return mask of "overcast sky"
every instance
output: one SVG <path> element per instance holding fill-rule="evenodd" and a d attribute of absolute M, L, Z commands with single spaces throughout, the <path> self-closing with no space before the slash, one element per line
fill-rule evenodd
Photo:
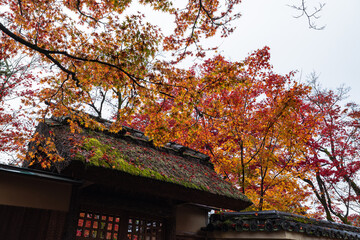
<path fill-rule="evenodd" d="M 232 23 L 237 27 L 234 33 L 225 39 L 211 39 L 211 45 L 220 46 L 220 53 L 233 61 L 241 61 L 253 51 L 266 46 L 270 46 L 271 61 L 277 73 L 285 74 L 294 70 L 298 71 L 296 78 L 305 81 L 310 73 L 316 72 L 323 87 L 335 89 L 343 84 L 350 89 L 348 101 L 353 101 L 360 104 L 360 62 L 358 58 L 360 54 L 360 0 L 307 0 L 309 12 L 321 2 L 326 4 L 320 14 L 321 17 L 315 22 L 319 27 L 326 26 L 324 30 L 317 30 L 309 29 L 306 17 L 293 18 L 300 13 L 287 5 L 300 4 L 302 0 L 243 0 L 237 8 L 243 16 Z M 172 19 L 166 18 L 157 13 L 150 13 L 145 8 L 135 8 L 146 14 L 151 22 L 163 27 L 165 31 L 173 28 Z"/>
<path fill-rule="evenodd" d="M 360 0 L 323 0 L 326 4 L 321 13 L 321 18 L 316 21 L 319 26 L 326 25 L 325 29 L 320 31 L 309 29 L 305 18 L 296 19 L 291 16 L 299 14 L 287 5 L 293 3 L 300 2 L 300 0 L 244 0 L 239 8 L 242 16 L 236 23 L 237 29 L 230 37 L 219 41 L 221 53 L 234 61 L 242 60 L 252 51 L 267 45 L 271 50 L 271 62 L 274 66 L 276 72 L 284 74 L 292 70 L 299 70 L 297 77 L 305 81 L 307 76 L 314 71 L 320 75 L 319 80 L 324 87 L 335 89 L 343 84 L 351 88 L 348 101 L 354 101 L 360 104 L 360 63 L 359 59 L 360 53 Z M 318 5 L 317 1 L 309 0 L 307 4 L 314 4 Z"/>

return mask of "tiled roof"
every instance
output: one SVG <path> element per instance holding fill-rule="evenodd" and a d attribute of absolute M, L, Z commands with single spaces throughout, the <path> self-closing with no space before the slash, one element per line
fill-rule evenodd
<path fill-rule="evenodd" d="M 328 221 L 309 218 L 303 216 L 276 211 L 262 211 L 260 212 L 237 212 L 214 214 L 210 216 L 210 222 L 206 228 L 206 231 L 219 231 L 228 232 L 226 231 L 241 232 L 273 232 L 282 231 L 295 232 L 317 237 L 323 237 L 333 239 L 360 239 L 360 228 L 348 225 L 331 222 Z"/>
<path fill-rule="evenodd" d="M 89 166 L 95 166 L 101 168 L 105 168 L 128 173 L 135 176 L 139 176 L 176 184 L 192 189 L 194 189 L 238 200 L 246 207 L 250 205 L 251 201 L 236 188 L 216 173 L 208 156 L 175 143 L 169 143 L 162 147 L 155 147 L 149 139 L 141 132 L 125 126 L 120 133 L 114 134 L 104 131 L 96 131 L 85 129 L 80 133 L 70 133 L 70 126 L 64 123 L 66 119 L 53 118 L 46 120 L 46 124 L 41 125 L 54 135 L 56 150 L 60 156 L 65 159 L 65 164 L 61 162 L 61 168 L 65 168 L 67 163 L 75 161 L 80 161 Z M 39 132 L 45 132 L 43 129 Z"/>

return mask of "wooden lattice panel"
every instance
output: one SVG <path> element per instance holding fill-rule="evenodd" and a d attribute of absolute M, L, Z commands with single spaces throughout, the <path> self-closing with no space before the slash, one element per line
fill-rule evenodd
<path fill-rule="evenodd" d="M 157 220 L 145 219 L 137 217 L 130 217 L 128 220 L 128 224 L 127 239 L 132 240 L 161 240 L 163 232 L 162 233 L 163 224 L 161 221 Z"/>
<path fill-rule="evenodd" d="M 87 212 L 83 211 L 85 212 L 80 212 L 77 225 L 76 240 L 80 240 L 84 239 L 91 240 L 95 239 L 116 240 L 120 239 L 119 235 L 120 227 L 120 217 L 116 216 L 113 216 L 105 214 L 100 214 Z"/>

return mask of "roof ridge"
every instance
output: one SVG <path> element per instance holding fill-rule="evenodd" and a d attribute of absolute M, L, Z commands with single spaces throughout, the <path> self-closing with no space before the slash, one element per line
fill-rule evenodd
<path fill-rule="evenodd" d="M 145 133 L 137 129 L 128 126 L 122 125 L 122 131 L 115 133 L 106 130 L 101 132 L 105 133 L 104 134 L 118 138 L 122 138 L 127 137 L 131 139 L 136 141 L 140 141 L 154 148 L 168 152 L 170 151 L 174 154 L 187 158 L 199 159 L 202 163 L 214 168 L 214 167 L 210 160 L 210 156 L 188 147 L 172 141 L 168 142 L 164 146 L 160 147 L 155 147 L 152 141 L 149 137 L 145 135 Z M 68 116 L 63 116 L 59 117 L 51 116 L 50 121 L 52 120 L 62 124 L 66 125 L 71 118 Z M 107 127 L 110 126 L 107 124 L 112 124 L 112 122 L 106 119 L 100 118 L 90 114 L 88 114 L 91 118 L 103 124 Z M 45 119 L 48 120 L 46 123 L 48 123 L 49 119 Z M 50 125 L 56 125 L 55 123 Z"/>

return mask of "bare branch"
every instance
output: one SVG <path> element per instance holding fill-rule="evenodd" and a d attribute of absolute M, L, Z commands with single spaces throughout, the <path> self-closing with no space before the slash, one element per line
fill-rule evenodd
<path fill-rule="evenodd" d="M 316 20 L 320 18 L 319 13 L 322 11 L 326 4 L 324 3 L 319 3 L 318 7 L 314 7 L 312 11 L 309 11 L 306 3 L 305 0 L 301 0 L 301 4 L 299 5 L 287 5 L 294 9 L 300 12 L 299 15 L 294 16 L 294 18 L 300 18 L 304 16 L 307 18 L 309 28 L 311 29 L 318 30 L 323 30 L 325 27 L 325 25 L 318 27 L 314 20 L 315 19 Z"/>

